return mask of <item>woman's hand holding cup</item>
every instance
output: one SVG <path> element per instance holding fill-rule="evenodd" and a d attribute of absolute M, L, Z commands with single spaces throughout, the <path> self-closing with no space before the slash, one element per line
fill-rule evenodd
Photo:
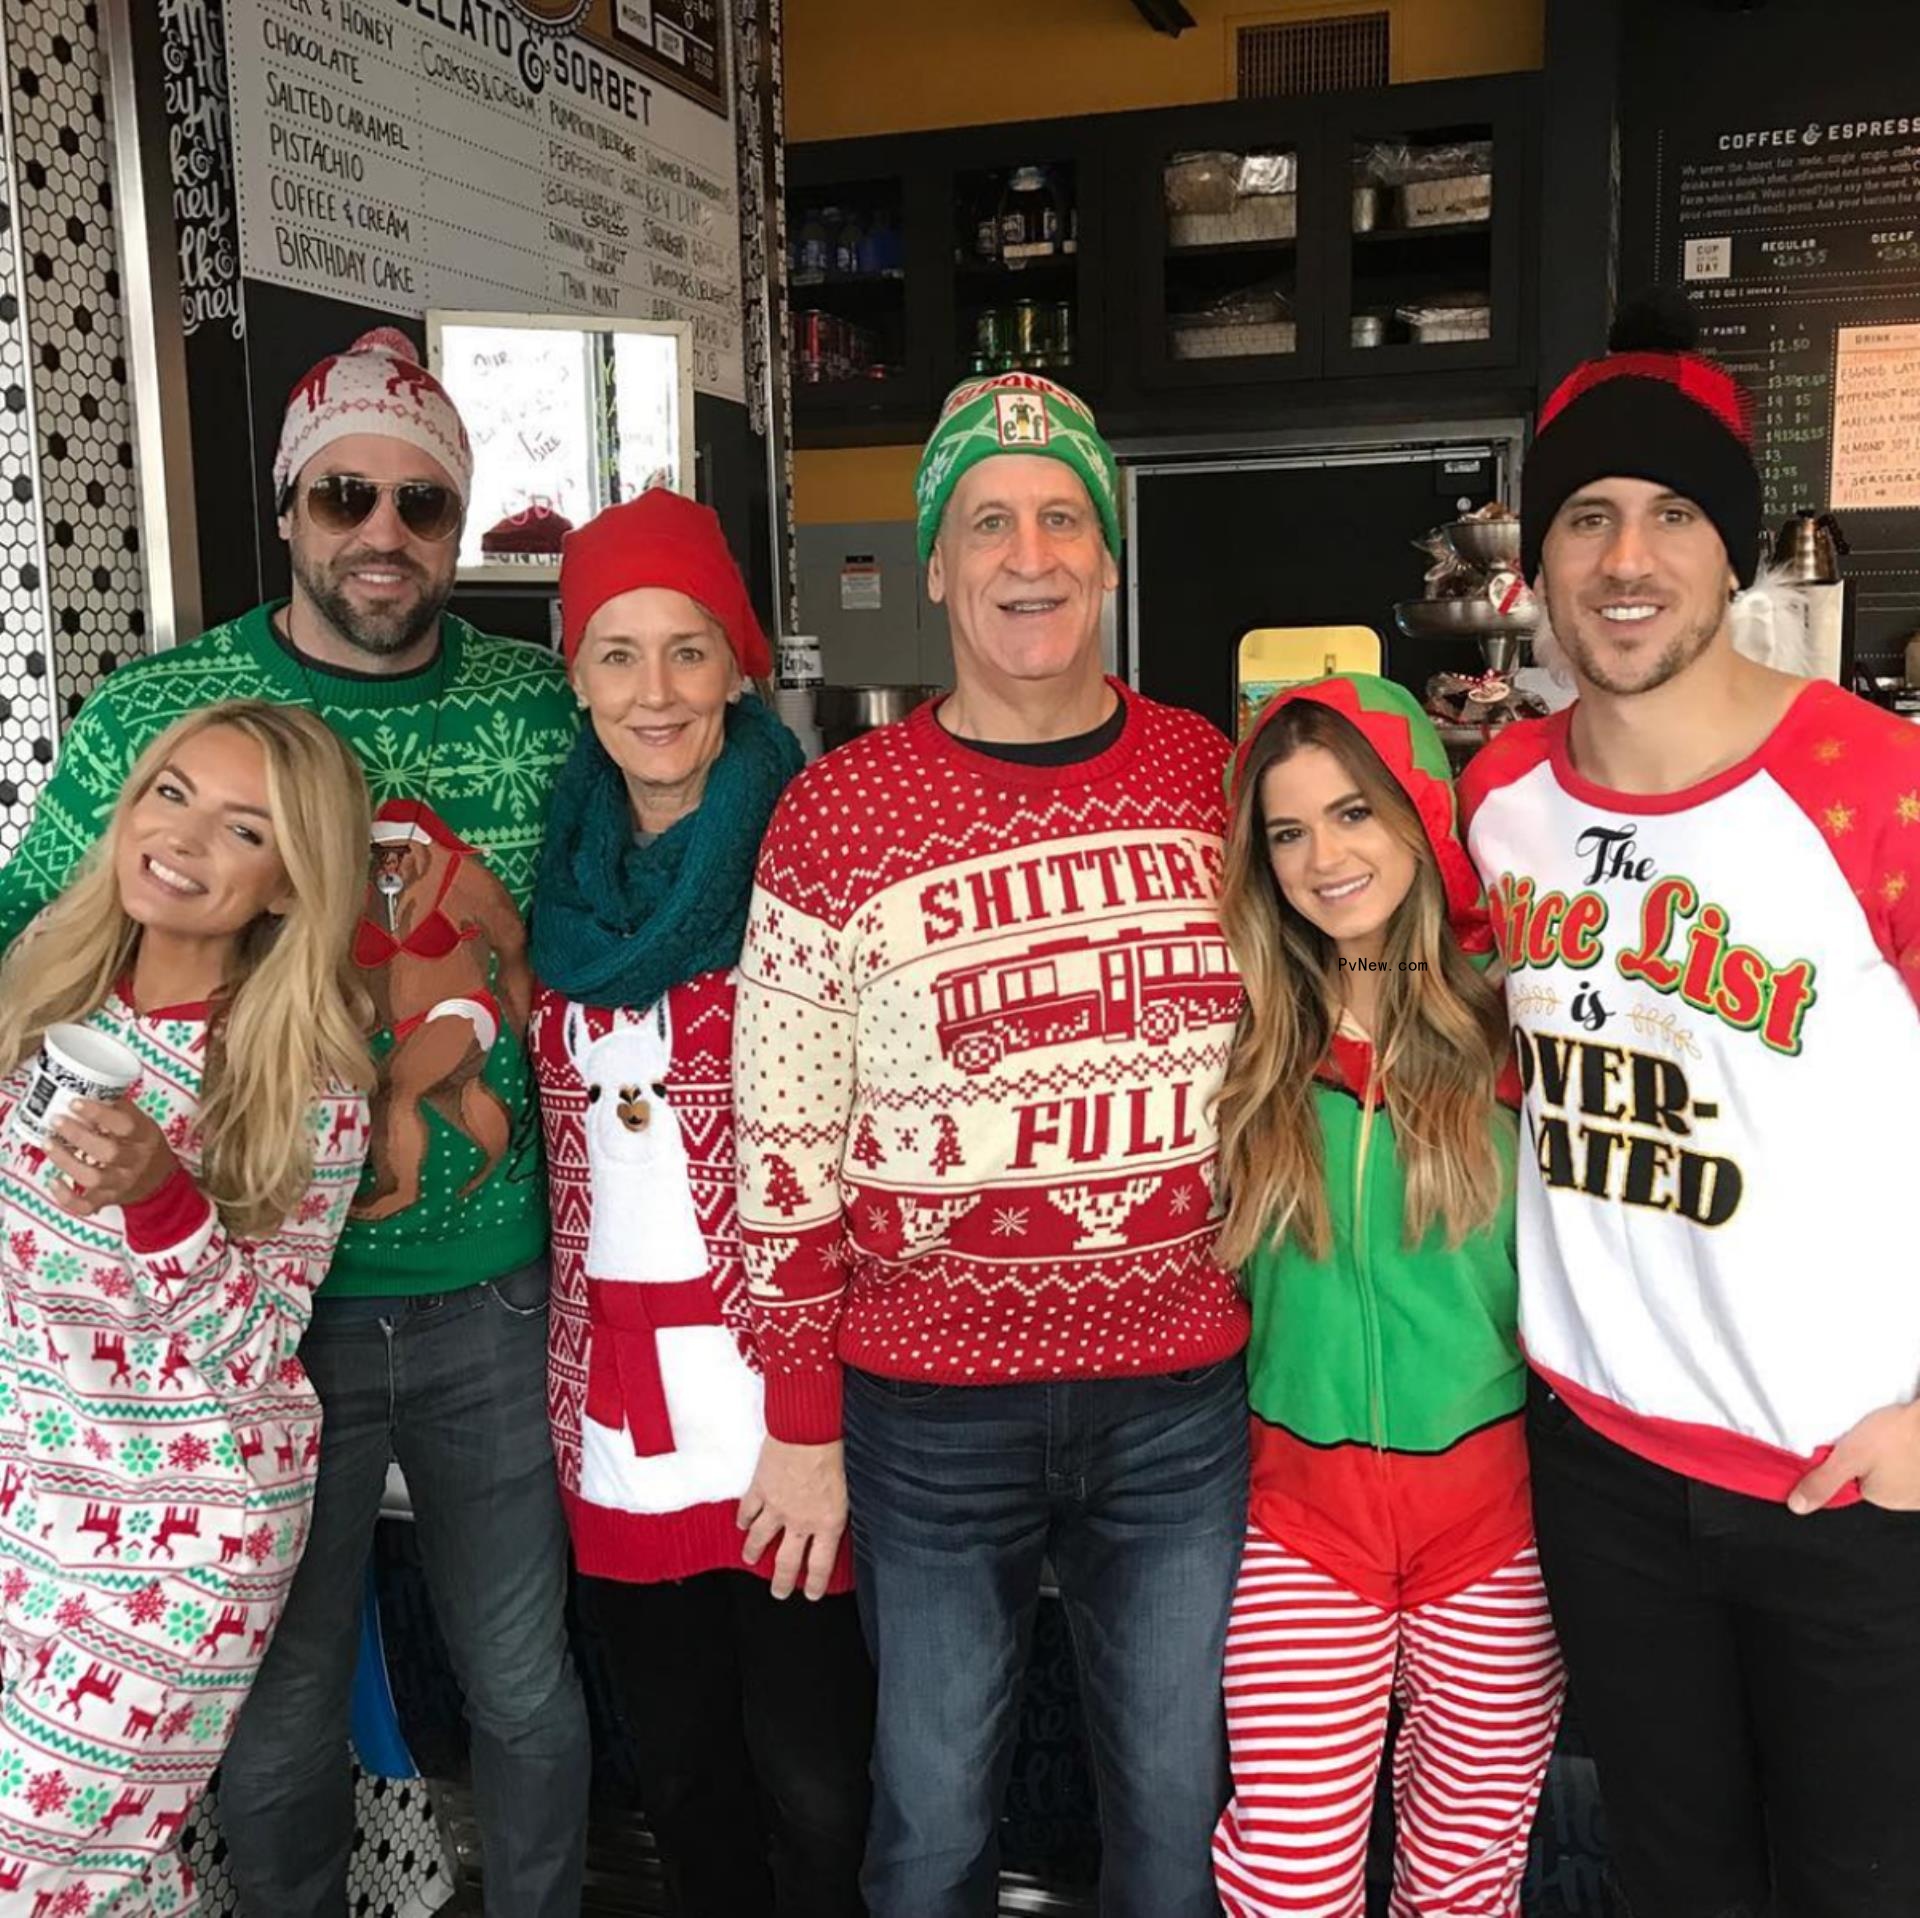
<path fill-rule="evenodd" d="M 117 1038 L 82 1024 L 62 1023 L 47 1028 L 30 1077 L 12 1112 L 9 1129 L 22 1143 L 41 1149 L 56 1175 L 49 1183 L 50 1194 L 65 1211 L 85 1218 L 108 1206 L 136 1202 L 155 1193 L 178 1164 L 157 1124 L 131 1100 L 142 1071 L 138 1057 Z"/>
<path fill-rule="evenodd" d="M 51 1195 L 64 1211 L 87 1218 L 106 1207 L 136 1203 L 154 1194 L 179 1165 L 158 1124 L 129 1099 L 112 1104 L 80 1097 L 68 1105 L 51 1127 L 45 1146 L 48 1160 L 60 1176 L 51 1184 Z"/>

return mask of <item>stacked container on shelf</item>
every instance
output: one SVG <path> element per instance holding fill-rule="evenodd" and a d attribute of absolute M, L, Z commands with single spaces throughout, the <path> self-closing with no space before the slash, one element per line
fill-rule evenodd
<path fill-rule="evenodd" d="M 1078 207 L 1067 168 L 1025 164 L 980 175 L 962 205 L 963 224 L 956 235 L 955 265 L 966 270 L 969 284 L 960 296 L 963 349 L 968 373 L 978 375 L 1015 370 L 1058 373 L 1072 368 L 1075 352 L 1075 302 L 1059 296 L 1059 278 L 1026 292 L 1017 276 L 1078 252 Z"/>
<path fill-rule="evenodd" d="M 1167 291 L 1168 351 L 1174 360 L 1285 355 L 1296 350 L 1297 332 L 1293 304 L 1293 250 L 1298 228 L 1298 158 L 1290 150 L 1173 152 L 1161 170 L 1170 274 Z"/>
<path fill-rule="evenodd" d="M 1355 153 L 1352 231 L 1372 243 L 1371 259 L 1382 263 L 1382 271 L 1365 279 L 1356 271 L 1356 309 L 1352 318 L 1352 345 L 1371 348 L 1400 340 L 1422 345 L 1488 339 L 1492 320 L 1487 279 L 1490 269 L 1485 255 L 1435 252 L 1429 264 L 1423 254 L 1390 259 L 1379 246 L 1488 230 L 1492 212 L 1493 146 L 1489 138 L 1397 140 L 1372 141 Z M 1424 286 L 1417 294 L 1396 289 L 1393 280 L 1411 271 Z M 1455 286 L 1432 286 L 1432 277 L 1454 274 Z"/>
<path fill-rule="evenodd" d="M 794 227 L 789 252 L 789 278 L 793 289 L 826 288 L 827 296 L 850 300 L 863 291 L 904 279 L 904 251 L 894 207 L 884 202 L 860 206 L 849 199 L 847 206 L 828 201 L 804 208 Z M 812 386 L 891 376 L 885 329 L 825 305 L 796 305 L 792 313 L 791 372 L 795 385 Z"/>

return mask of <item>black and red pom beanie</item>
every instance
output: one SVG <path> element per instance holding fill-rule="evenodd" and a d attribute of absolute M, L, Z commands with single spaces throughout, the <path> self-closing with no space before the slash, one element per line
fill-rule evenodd
<path fill-rule="evenodd" d="M 1762 522 L 1761 488 L 1752 453 L 1749 403 L 1732 374 L 1694 350 L 1697 331 L 1683 295 L 1658 288 L 1621 309 L 1610 334 L 1608 354 L 1575 367 L 1543 405 L 1525 465 L 1522 507 L 1522 560 L 1527 579 L 1538 577 L 1545 535 L 1562 505 L 1583 487 L 1606 477 L 1635 478 L 1662 485 L 1696 504 L 1717 528 L 1741 588 L 1751 586 L 1757 569 Z"/>

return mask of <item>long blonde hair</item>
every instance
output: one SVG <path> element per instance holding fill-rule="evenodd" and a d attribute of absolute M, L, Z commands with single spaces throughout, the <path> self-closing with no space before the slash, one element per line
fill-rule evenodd
<path fill-rule="evenodd" d="M 200 1183 L 229 1229 L 244 1238 L 263 1238 L 293 1213 L 312 1175 L 315 1142 L 309 1129 L 314 1100 L 330 1083 L 367 1090 L 375 1077 L 367 1040 L 373 1011 L 349 952 L 364 897 L 370 834 L 368 790 L 355 756 L 317 716 L 303 709 L 236 700 L 206 708 L 177 722 L 145 749 L 124 784 L 109 826 L 72 883 L 15 943 L 0 968 L 0 1071 L 10 1070 L 37 1046 L 46 1028 L 96 1011 L 131 970 L 143 929 L 123 909 L 113 853 L 130 811 L 186 741 L 216 727 L 238 732 L 262 749 L 276 849 L 288 875 L 292 904 L 282 916 L 263 914 L 237 936 L 226 977 L 212 1008 L 199 1111 L 202 1152 Z"/>
<path fill-rule="evenodd" d="M 1314 1073 L 1328 1055 L 1341 996 L 1334 942 L 1287 904 L 1271 868 L 1260 793 L 1266 771 L 1308 745 L 1331 751 L 1381 823 L 1415 853 L 1417 876 L 1386 929 L 1374 1041 L 1374 1084 L 1392 1122 L 1404 1175 L 1404 1238 L 1416 1245 L 1439 1220 L 1452 1244 L 1493 1222 L 1503 1198 L 1504 1171 L 1490 1120 L 1507 1038 L 1500 993 L 1464 954 L 1449 929 L 1443 882 L 1421 823 L 1405 792 L 1365 738 L 1342 715 L 1311 699 L 1298 699 L 1274 714 L 1255 745 L 1240 782 L 1229 830 L 1221 904 L 1222 925 L 1246 985 L 1248 1002 L 1218 1100 L 1221 1180 L 1226 1207 L 1219 1254 L 1230 1267 L 1242 1266 L 1268 1239 L 1288 1235 L 1314 1258 L 1325 1258 L 1332 1240 L 1322 1137 L 1312 1092 Z"/>

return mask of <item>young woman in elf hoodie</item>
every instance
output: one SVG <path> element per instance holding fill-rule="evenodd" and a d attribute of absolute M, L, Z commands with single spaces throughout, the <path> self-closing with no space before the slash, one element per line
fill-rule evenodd
<path fill-rule="evenodd" d="M 1528 1836 L 1557 1725 L 1563 1680 L 1530 1527 L 1513 1245 L 1515 1097 L 1501 996 L 1483 969 L 1492 944 L 1480 888 L 1459 840 L 1444 747 L 1412 696 L 1388 681 L 1356 674 L 1298 686 L 1270 701 L 1232 761 L 1222 919 L 1250 999 L 1219 1102 L 1224 1261 L 1240 1271 L 1255 1317 L 1248 1357 L 1253 1459 L 1250 1526 L 1227 1642 L 1225 1685 L 1235 1793 L 1214 1835 L 1217 1886 L 1230 1918 L 1363 1918 L 1369 1822 L 1393 1704 L 1402 1711 L 1391 1778 L 1397 1818 L 1394 1917 L 1518 1913 Z"/>

